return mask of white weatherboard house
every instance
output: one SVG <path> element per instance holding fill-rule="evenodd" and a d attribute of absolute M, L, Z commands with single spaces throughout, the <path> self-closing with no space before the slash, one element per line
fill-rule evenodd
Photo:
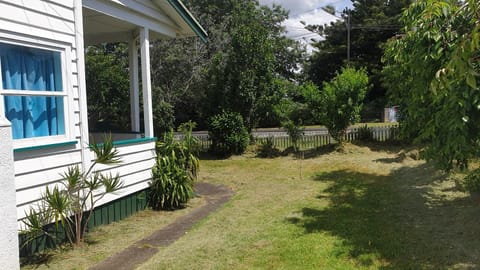
<path fill-rule="evenodd" d="M 120 174 L 124 182 L 124 187 L 118 195 L 106 196 L 98 205 L 105 205 L 147 188 L 155 158 L 155 141 L 153 129 L 149 45 L 152 40 L 196 35 L 205 42 L 207 34 L 179 0 L 0 0 L 0 195 L 2 202 L 0 209 L 0 225 L 2 229 L 0 237 L 0 256 L 3 269 L 18 269 L 18 244 L 17 231 L 21 220 L 30 206 L 38 201 L 46 186 L 55 186 L 61 179 L 60 174 L 70 166 L 77 164 L 87 169 L 92 159 L 92 153 L 89 147 L 89 138 L 87 102 L 88 88 L 85 81 L 84 48 L 89 45 L 107 42 L 129 42 L 131 119 L 132 135 L 144 130 L 144 135 L 116 141 L 123 163 L 105 169 Z M 140 122 L 140 103 L 143 103 L 143 122 Z M 139 100 L 141 90 L 143 102 Z"/>

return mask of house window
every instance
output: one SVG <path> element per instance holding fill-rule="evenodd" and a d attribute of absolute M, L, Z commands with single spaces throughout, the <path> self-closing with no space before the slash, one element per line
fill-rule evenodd
<path fill-rule="evenodd" d="M 47 49 L 0 42 L 0 92 L 4 97 L 4 111 L 6 118 L 12 123 L 12 136 L 14 140 L 18 140 L 41 137 L 65 135 L 65 99 L 66 95 L 62 65 L 64 55 L 61 50 L 51 50 Z"/>

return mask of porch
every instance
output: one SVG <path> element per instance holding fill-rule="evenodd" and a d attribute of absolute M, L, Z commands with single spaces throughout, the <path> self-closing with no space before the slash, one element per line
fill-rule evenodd
<path fill-rule="evenodd" d="M 152 1 L 142 0 L 118 1 L 84 0 L 82 9 L 83 29 L 83 37 L 85 49 L 92 45 L 116 42 L 128 43 L 129 107 L 130 119 L 129 130 L 115 131 L 106 131 L 111 135 L 115 145 L 119 151 L 122 163 L 117 165 L 100 167 L 100 171 L 115 174 L 119 174 L 124 182 L 124 186 L 118 195 L 105 196 L 99 204 L 108 203 L 121 197 L 138 192 L 148 187 L 148 183 L 151 178 L 151 169 L 155 162 L 156 154 L 152 107 L 152 91 L 150 65 L 150 52 L 151 42 L 157 39 L 166 39 L 198 35 L 203 41 L 207 40 L 205 32 L 180 1 Z M 96 142 L 102 142 L 105 132 L 99 132 L 88 130 L 88 125 L 83 125 L 81 132 L 86 144 L 90 144 L 92 139 Z M 85 167 L 92 159 L 92 152 L 86 147 L 83 152 Z M 80 113 L 82 119 L 88 119 L 87 103 Z M 87 83 L 85 95 L 89 94 L 89 87 Z M 87 100 L 86 96 L 83 100 Z"/>

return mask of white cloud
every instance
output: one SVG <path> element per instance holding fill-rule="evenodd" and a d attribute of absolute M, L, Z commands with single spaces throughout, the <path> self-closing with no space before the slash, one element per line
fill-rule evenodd
<path fill-rule="evenodd" d="M 294 16 L 302 13 L 323 7 L 330 4 L 335 6 L 339 10 L 343 10 L 347 6 L 352 7 L 352 4 L 350 0 L 260 0 L 260 4 L 270 6 L 273 4 L 281 5 L 285 9 L 290 11 L 290 16 Z"/>
<path fill-rule="evenodd" d="M 322 10 L 322 7 L 329 5 L 334 5 L 337 10 L 342 10 L 347 6 L 351 8 L 352 4 L 350 0 L 260 0 L 260 4 L 270 6 L 273 4 L 277 4 L 290 11 L 289 14 L 289 19 L 283 23 L 286 29 L 286 36 L 298 41 L 306 46 L 307 51 L 310 55 L 315 48 L 310 44 L 316 41 L 323 40 L 323 37 L 306 29 L 303 23 L 311 25 L 323 25 L 339 19 L 339 18 L 328 13 Z"/>
<path fill-rule="evenodd" d="M 340 19 L 326 12 L 321 9 L 316 9 L 290 18 L 283 23 L 285 27 L 286 31 L 286 36 L 292 39 L 296 40 L 305 45 L 308 53 L 311 54 L 314 49 L 314 47 L 310 45 L 313 42 L 319 41 L 325 39 L 316 33 L 310 31 L 306 29 L 304 24 L 317 25 L 321 25 L 328 24 L 331 22 Z"/>

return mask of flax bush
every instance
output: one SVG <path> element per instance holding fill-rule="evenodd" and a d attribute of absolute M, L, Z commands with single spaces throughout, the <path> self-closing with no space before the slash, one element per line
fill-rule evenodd
<path fill-rule="evenodd" d="M 150 183 L 149 204 L 154 210 L 165 209 L 173 210 L 182 207 L 188 200 L 194 196 L 193 183 L 197 176 L 199 165 L 198 153 L 199 145 L 198 141 L 192 134 L 192 130 L 195 125 L 192 121 L 181 125 L 179 129 L 183 134 L 181 140 L 176 140 L 173 131 L 164 134 L 163 140 L 157 144 L 157 161 L 155 165 L 152 169 L 152 180 Z"/>

